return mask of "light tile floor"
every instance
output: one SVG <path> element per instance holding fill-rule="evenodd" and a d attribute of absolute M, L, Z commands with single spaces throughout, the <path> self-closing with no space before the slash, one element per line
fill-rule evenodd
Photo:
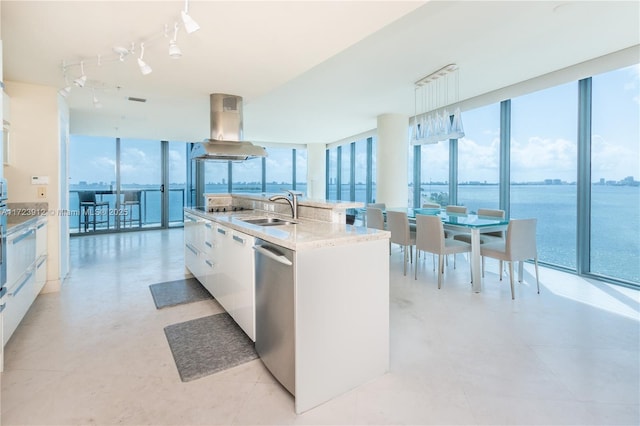
<path fill-rule="evenodd" d="M 390 373 L 301 415 L 295 415 L 292 398 L 257 360 L 212 376 L 185 383 L 180 381 L 162 327 L 222 311 L 215 301 L 204 301 L 156 311 L 148 285 L 183 277 L 182 229 L 72 238 L 71 272 L 60 293 L 40 295 L 5 348 L 5 371 L 2 375 L 2 424 L 110 425 L 285 424 L 553 424 L 636 425 L 640 423 L 639 323 L 640 300 L 638 292 L 541 268 L 541 295 L 536 294 L 532 269 L 527 264 L 524 283 L 517 285 L 515 302 L 510 299 L 508 280 L 498 281 L 496 263 L 488 262 L 483 293 L 475 294 L 470 290 L 468 263 L 459 254 L 457 269 L 447 268 L 442 289 L 438 291 L 430 255 L 421 257 L 418 280 L 402 275 L 402 253 L 394 247 L 391 259 Z"/>

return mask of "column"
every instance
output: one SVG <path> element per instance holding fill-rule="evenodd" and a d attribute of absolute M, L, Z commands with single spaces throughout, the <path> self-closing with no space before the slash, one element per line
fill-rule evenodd
<path fill-rule="evenodd" d="M 376 160 L 376 202 L 384 203 L 390 207 L 403 207 L 408 205 L 408 130 L 409 120 L 408 116 L 400 114 L 383 114 L 377 117 L 377 130 L 378 134 Z"/>
<path fill-rule="evenodd" d="M 311 199 L 325 199 L 326 171 L 325 163 L 326 155 L 326 144 L 307 144 L 307 192 L 306 196 Z"/>

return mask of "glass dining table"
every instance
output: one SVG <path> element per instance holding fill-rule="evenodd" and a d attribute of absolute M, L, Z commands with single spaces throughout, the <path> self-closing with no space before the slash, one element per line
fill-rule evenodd
<path fill-rule="evenodd" d="M 508 219 L 504 219 L 487 216 L 481 216 L 474 214 L 458 214 L 448 213 L 444 210 L 431 208 L 390 208 L 386 209 L 383 213 L 387 211 L 395 211 L 406 212 L 410 223 L 415 223 L 415 218 L 417 214 L 435 215 L 439 216 L 443 223 L 444 228 L 456 231 L 469 233 L 471 237 L 471 253 L 472 287 L 474 292 L 479 293 L 482 288 L 482 277 L 480 247 L 480 233 L 503 231 L 507 229 L 509 223 Z M 364 217 L 366 217 L 366 209 L 361 209 Z"/>

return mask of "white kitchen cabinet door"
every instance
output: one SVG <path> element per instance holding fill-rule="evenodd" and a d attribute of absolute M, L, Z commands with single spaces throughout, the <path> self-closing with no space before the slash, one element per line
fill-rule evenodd
<path fill-rule="evenodd" d="M 34 300 L 35 270 L 30 268 L 11 286 L 7 290 L 7 295 L 5 296 L 6 306 L 3 312 L 3 346 L 6 344 L 22 320 Z"/>
<path fill-rule="evenodd" d="M 48 225 L 47 227 L 46 217 L 45 219 L 40 220 L 36 226 L 36 259 L 42 256 L 47 255 L 47 246 L 48 242 L 47 231 Z"/>
<path fill-rule="evenodd" d="M 34 299 L 37 297 L 46 283 L 47 275 L 47 257 L 48 256 L 44 255 L 39 257 L 36 263 L 35 268 L 35 276 L 34 295 Z"/>
<path fill-rule="evenodd" d="M 251 339 L 255 342 L 255 281 L 254 252 L 253 247 L 255 243 L 255 238 L 237 231 L 233 231 L 228 252 L 229 254 L 227 261 L 229 267 L 234 273 L 229 276 L 230 283 L 229 287 L 232 293 L 233 302 L 231 308 L 228 312 Z"/>
<path fill-rule="evenodd" d="M 231 277 L 234 272 L 229 264 L 229 251 L 231 247 L 231 241 L 232 231 L 220 225 L 216 225 L 214 259 L 216 270 L 212 278 L 211 286 L 213 290 L 213 296 L 222 306 L 228 313 L 233 309 L 234 305 L 233 289 L 231 285 Z"/>

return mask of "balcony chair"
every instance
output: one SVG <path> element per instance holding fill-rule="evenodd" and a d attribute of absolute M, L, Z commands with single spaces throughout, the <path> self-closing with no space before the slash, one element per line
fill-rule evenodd
<path fill-rule="evenodd" d="M 97 225 L 106 223 L 106 228 L 109 229 L 109 202 L 105 201 L 97 202 L 95 191 L 81 191 L 78 193 L 80 209 L 79 228 L 79 233 L 84 227 L 84 232 L 88 232 L 90 223 L 95 233 L 96 227 Z"/>
<path fill-rule="evenodd" d="M 141 191 L 125 191 L 123 200 L 122 205 L 125 215 L 123 222 L 123 227 L 127 227 L 127 222 L 129 223 L 129 227 L 132 227 L 134 219 L 133 216 L 134 207 L 137 207 L 137 213 L 138 213 L 136 221 L 137 221 L 137 226 L 141 227 Z"/>
<path fill-rule="evenodd" d="M 461 241 L 444 237 L 444 231 L 442 221 L 438 216 L 426 215 L 416 215 L 417 230 L 416 237 L 416 252 L 425 251 L 438 256 L 438 289 L 441 288 L 442 277 L 444 273 L 444 261 L 443 256 L 450 254 L 463 253 L 471 251 L 471 245 Z M 416 262 L 415 269 L 415 278 L 417 281 L 417 276 L 418 262 Z"/>
<path fill-rule="evenodd" d="M 390 242 L 402 246 L 404 253 L 404 274 L 406 277 L 406 270 L 408 258 L 407 249 L 408 249 L 412 264 L 413 262 L 413 247 L 416 242 L 416 233 L 411 231 L 409 225 L 408 217 L 406 212 L 401 212 L 387 211 L 387 225 L 388 229 L 391 233 L 391 238 Z"/>
<path fill-rule="evenodd" d="M 494 258 L 499 260 L 500 274 L 500 281 L 502 277 L 503 262 L 509 262 L 509 270 L 512 301 L 514 298 L 513 262 L 520 261 L 519 270 L 519 276 L 518 281 L 522 283 L 523 263 L 525 260 L 534 259 L 536 278 L 537 292 L 540 293 L 538 273 L 538 263 L 536 239 L 536 229 L 537 219 L 511 219 L 507 228 L 505 240 L 488 243 L 481 245 L 481 256 Z"/>

